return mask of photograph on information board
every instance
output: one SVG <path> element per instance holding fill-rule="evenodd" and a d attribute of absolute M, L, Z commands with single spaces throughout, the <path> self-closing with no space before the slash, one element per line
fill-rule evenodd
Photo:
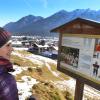
<path fill-rule="evenodd" d="M 62 50 L 60 51 L 62 51 L 61 56 L 61 61 L 65 62 L 65 63 L 74 67 L 77 68 L 78 66 L 79 53 L 79 49 L 68 47 L 62 46 Z"/>

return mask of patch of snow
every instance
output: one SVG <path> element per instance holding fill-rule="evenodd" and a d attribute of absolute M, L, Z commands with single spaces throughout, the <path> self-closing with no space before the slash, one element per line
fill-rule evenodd
<path fill-rule="evenodd" d="M 69 79 L 71 80 L 58 81 L 53 82 L 59 89 L 64 90 L 68 89 L 70 91 L 74 91 L 75 90 L 75 86 L 76 82 L 74 79 Z"/>
<path fill-rule="evenodd" d="M 28 76 L 22 76 L 22 80 L 25 82 L 17 82 L 17 85 L 19 93 L 19 100 L 26 100 L 24 99 L 28 97 L 32 94 L 31 90 L 33 85 L 38 83 L 35 78 L 34 80 L 32 77 Z"/>
<path fill-rule="evenodd" d="M 14 67 L 15 71 L 10 73 L 13 74 L 15 77 L 18 73 L 19 74 L 23 71 L 28 69 L 28 67 L 21 67 L 23 66 L 20 67 L 16 65 L 13 65 L 13 69 Z"/>
<path fill-rule="evenodd" d="M 13 47 L 14 50 L 28 50 L 28 48 L 24 48 L 18 47 Z"/>
<path fill-rule="evenodd" d="M 16 76 L 16 75 L 21 73 L 23 71 L 22 67 L 18 67 L 17 65 L 13 65 L 13 67 L 15 70 L 15 71 L 11 73 L 15 76 Z"/>
<path fill-rule="evenodd" d="M 45 64 L 41 61 L 40 61 L 34 57 L 30 56 L 28 56 L 24 58 L 30 59 L 33 63 L 40 65 L 42 65 Z"/>
<path fill-rule="evenodd" d="M 51 69 L 50 65 L 46 62 L 45 64 L 49 70 L 54 76 L 59 77 L 59 74 L 56 72 L 51 70 Z"/>

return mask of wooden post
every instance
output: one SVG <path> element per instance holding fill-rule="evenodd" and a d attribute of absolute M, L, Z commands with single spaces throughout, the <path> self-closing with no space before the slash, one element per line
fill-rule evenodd
<path fill-rule="evenodd" d="M 76 81 L 75 94 L 74 100 L 82 100 L 83 96 L 84 84 L 85 83 L 80 80 L 78 78 Z"/>

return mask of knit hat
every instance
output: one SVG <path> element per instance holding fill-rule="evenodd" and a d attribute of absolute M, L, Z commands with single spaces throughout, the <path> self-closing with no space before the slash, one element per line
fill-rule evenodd
<path fill-rule="evenodd" d="M 0 27 L 0 48 L 10 40 L 11 36 L 11 34 L 3 29 L 3 28 Z"/>

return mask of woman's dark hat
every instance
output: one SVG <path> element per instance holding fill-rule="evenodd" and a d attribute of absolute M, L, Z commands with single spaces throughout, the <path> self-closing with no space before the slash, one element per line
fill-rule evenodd
<path fill-rule="evenodd" d="M 10 40 L 11 36 L 11 34 L 2 28 L 0 26 L 0 48 Z"/>

